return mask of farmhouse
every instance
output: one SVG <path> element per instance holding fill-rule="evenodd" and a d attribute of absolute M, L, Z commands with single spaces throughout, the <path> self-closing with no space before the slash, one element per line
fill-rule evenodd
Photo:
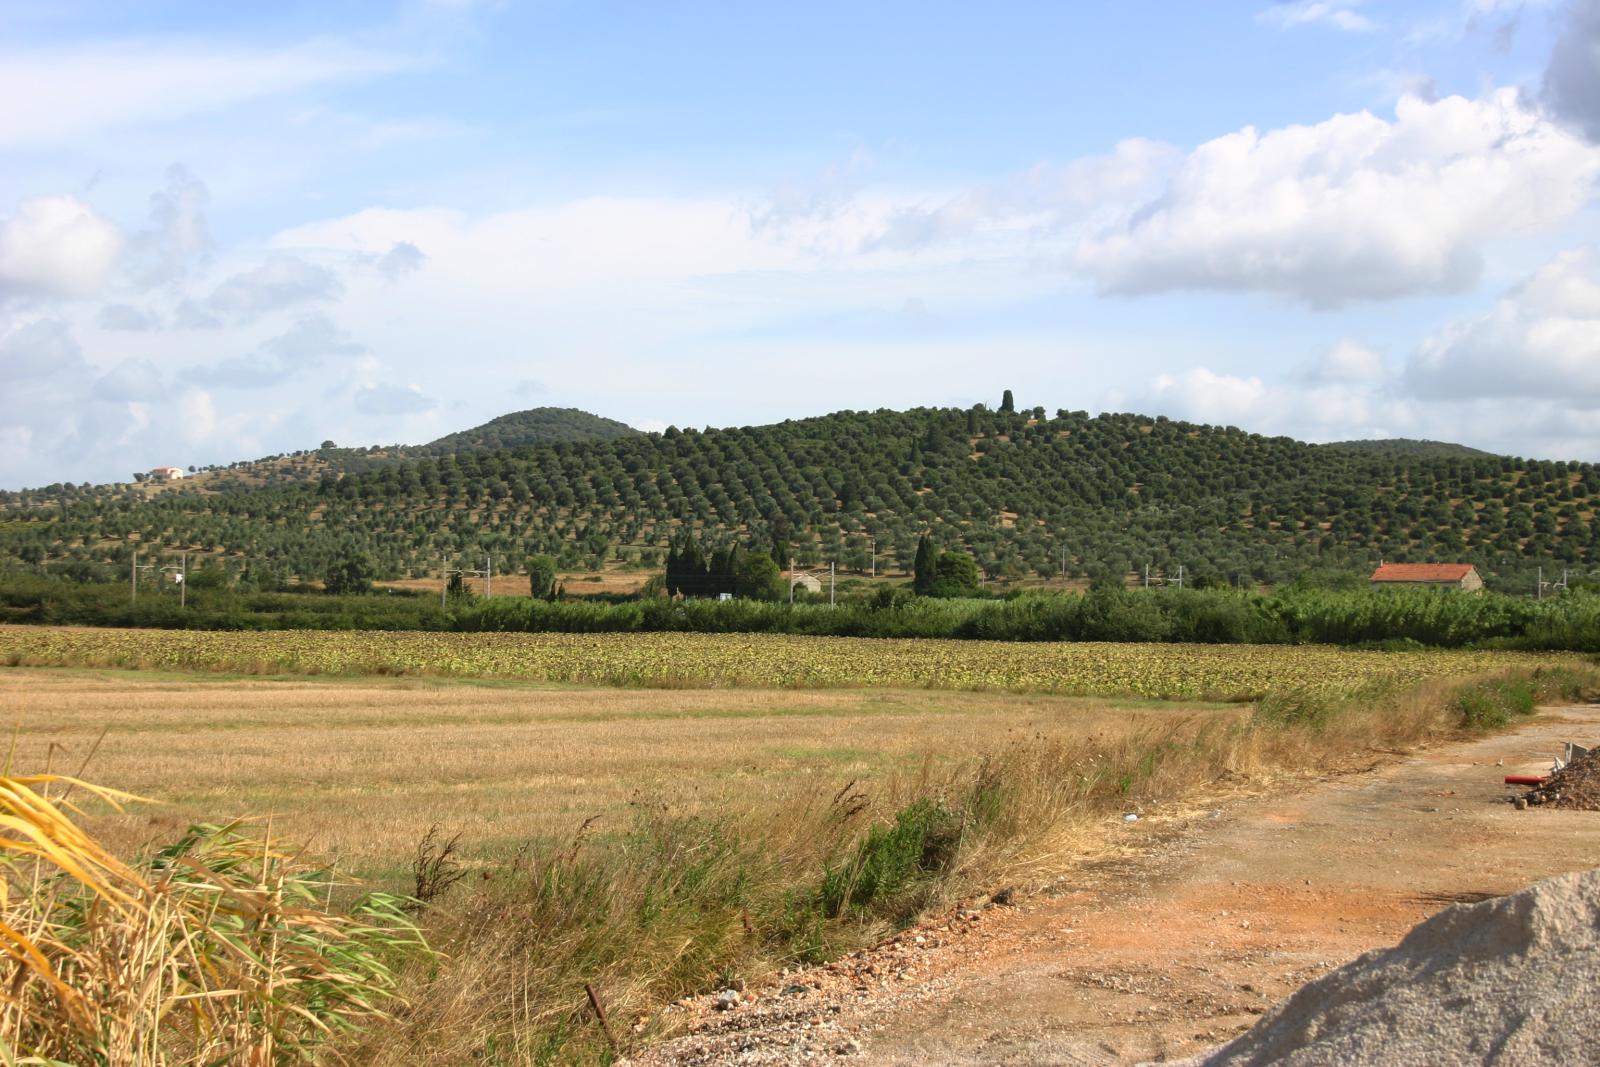
<path fill-rule="evenodd" d="M 1438 588 L 1455 588 L 1467 591 L 1483 590 L 1484 584 L 1475 567 L 1469 564 L 1425 564 L 1387 563 L 1379 566 L 1369 580 L 1374 587 L 1415 586 Z"/>
<path fill-rule="evenodd" d="M 822 589 L 822 582 L 815 576 L 804 572 L 791 577 L 790 587 L 801 589 L 814 594 L 820 593 Z"/>
<path fill-rule="evenodd" d="M 149 476 L 154 480 L 178 480 L 184 477 L 184 471 L 181 467 L 171 466 L 163 466 L 152 469 Z"/>

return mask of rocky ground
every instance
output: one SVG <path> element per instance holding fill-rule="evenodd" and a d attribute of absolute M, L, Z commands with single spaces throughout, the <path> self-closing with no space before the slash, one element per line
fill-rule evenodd
<path fill-rule="evenodd" d="M 625 1061 L 636 1066 L 837 1063 L 998 1065 L 1160 1062 L 1195 1054 L 1242 1033 L 1276 1002 L 1366 950 L 1395 944 L 1418 921 L 1453 903 L 1479 901 L 1517 890 L 1551 874 L 1600 866 L 1600 817 L 1579 810 L 1513 810 L 1503 774 L 1545 772 L 1565 741 L 1600 743 L 1600 707 L 1551 710 L 1515 732 L 1437 749 L 1365 772 L 1302 786 L 1289 795 L 1229 799 L 1200 812 L 1156 813 L 1118 827 L 1121 855 L 1070 870 L 1054 885 L 1026 897 L 978 899 L 870 950 L 826 966 L 782 975 L 758 988 L 699 998 L 671 1009 L 678 1035 Z"/>
<path fill-rule="evenodd" d="M 1520 798 L 1519 810 L 1527 806 L 1552 805 L 1556 807 L 1587 811 L 1600 811 L 1600 748 L 1576 759 Z"/>

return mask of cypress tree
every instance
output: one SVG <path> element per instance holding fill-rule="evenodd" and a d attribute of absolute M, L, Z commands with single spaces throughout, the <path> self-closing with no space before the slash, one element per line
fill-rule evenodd
<path fill-rule="evenodd" d="M 913 575 L 913 590 L 916 595 L 925 596 L 931 592 L 936 575 L 938 553 L 929 535 L 924 533 L 919 540 L 914 562 Z"/>
<path fill-rule="evenodd" d="M 1006 389 L 1003 393 L 1001 404 L 999 410 L 1002 413 L 1011 414 L 1015 413 L 1013 394 L 1010 389 Z"/>

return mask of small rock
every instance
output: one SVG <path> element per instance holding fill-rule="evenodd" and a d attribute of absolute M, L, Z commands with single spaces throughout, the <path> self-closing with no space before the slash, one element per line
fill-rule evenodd
<path fill-rule="evenodd" d="M 786 986 L 781 990 L 782 994 L 787 996 L 798 995 L 802 995 L 810 992 L 811 987 L 804 984 L 792 984 Z"/>
<path fill-rule="evenodd" d="M 859 1042 L 852 1038 L 847 1038 L 834 1047 L 833 1052 L 837 1055 L 843 1056 L 856 1054 L 860 1052 L 861 1048 Z"/>
<path fill-rule="evenodd" d="M 1015 890 L 1011 887 L 1007 887 L 993 894 L 990 899 L 991 904 L 1002 906 L 1010 906 L 1013 902 Z"/>
<path fill-rule="evenodd" d="M 1139 815 L 1135 813 L 1126 813 L 1123 817 L 1124 822 L 1132 823 L 1138 821 Z"/>
<path fill-rule="evenodd" d="M 1518 797 L 1513 800 L 1513 807 L 1517 810 L 1525 810 L 1528 806 L 1528 802 L 1526 798 Z"/>
<path fill-rule="evenodd" d="M 714 1005 L 716 1011 L 727 1011 L 736 1008 L 739 1004 L 741 999 L 738 991 L 731 988 L 723 990 L 716 994 Z"/>

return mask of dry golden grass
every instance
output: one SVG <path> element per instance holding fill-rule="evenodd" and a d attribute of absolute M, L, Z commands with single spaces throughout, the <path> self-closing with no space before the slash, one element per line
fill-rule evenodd
<path fill-rule="evenodd" d="M 925 756 L 956 760 L 1016 738 L 1113 740 L 1189 714 L 1238 719 L 1238 707 L 923 691 L 620 690 L 438 683 L 418 680 L 302 681 L 221 680 L 125 672 L 0 669 L 0 722 L 16 725 L 16 765 L 72 767 L 97 745 L 89 770 L 96 780 L 164 803 L 96 820 L 96 828 L 122 849 L 149 839 L 169 839 L 193 821 L 270 814 L 277 834 L 339 859 L 342 868 L 383 876 L 402 866 L 431 825 L 464 833 L 463 844 L 472 852 L 533 838 L 568 835 L 593 814 L 608 828 L 626 824 L 636 801 L 669 807 L 674 813 L 783 808 L 797 797 L 919 766 Z"/>
<path fill-rule="evenodd" d="M 101 813 L 88 824 L 124 856 L 145 840 L 171 841 L 191 821 L 270 813 L 275 838 L 306 841 L 316 853 L 403 890 L 414 845 L 435 823 L 462 835 L 471 877 L 421 913 L 425 934 L 447 957 L 403 969 L 397 990 L 411 1004 L 401 1020 L 353 1036 L 353 1057 L 373 1065 L 608 1062 L 612 1053 L 588 1012 L 583 986 L 597 983 L 620 1018 L 644 1017 L 658 1004 L 732 975 L 758 977 L 785 963 L 843 952 L 958 895 L 1057 876 L 1072 859 L 1109 846 L 1123 810 L 1179 812 L 1222 791 L 1257 789 L 1277 776 L 1324 772 L 1463 730 L 1477 704 L 1519 713 L 1539 699 L 1595 691 L 1596 671 L 1544 665 L 1454 681 L 1371 679 L 1341 693 L 1318 688 L 1272 694 L 1255 707 L 922 690 L 624 690 L 418 679 L 276 680 L 32 668 L 0 669 L 0 711 L 16 722 L 17 764 L 73 769 L 90 751 L 95 781 L 167 802 L 136 814 Z"/>

